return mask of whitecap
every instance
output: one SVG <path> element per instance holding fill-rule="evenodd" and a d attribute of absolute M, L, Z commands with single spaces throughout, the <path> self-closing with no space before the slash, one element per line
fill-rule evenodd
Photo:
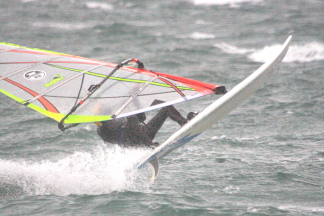
<path fill-rule="evenodd" d="M 208 22 L 204 20 L 196 20 L 195 23 L 199 25 L 212 25 L 213 23 L 212 22 Z"/>
<path fill-rule="evenodd" d="M 226 135 L 223 135 L 219 136 L 214 136 L 210 139 L 213 140 L 220 140 L 225 139 L 228 137 Z"/>
<path fill-rule="evenodd" d="M 299 45 L 291 45 L 283 61 L 284 62 L 308 62 L 319 61 L 324 60 L 324 43 L 317 42 L 312 42 Z M 237 54 L 246 55 L 248 59 L 249 59 L 255 62 L 266 62 L 270 58 L 276 54 L 280 50 L 282 46 L 281 44 L 277 44 L 269 46 L 266 46 L 260 49 L 248 48 L 244 48 L 238 47 L 225 43 L 219 43 L 214 46 L 220 49 L 224 52 L 230 54 Z"/>
<path fill-rule="evenodd" d="M 278 209 L 285 211 L 300 212 L 312 214 L 320 213 L 324 213 L 324 208 L 321 206 L 305 206 L 289 205 L 280 205 L 282 206 L 278 206 Z"/>
<path fill-rule="evenodd" d="M 190 39 L 199 40 L 214 39 L 215 37 L 215 35 L 207 33 L 195 32 L 192 33 L 188 35 L 179 35 L 175 37 L 183 39 L 188 39 L 188 38 Z"/>
<path fill-rule="evenodd" d="M 196 40 L 212 39 L 216 38 L 215 37 L 215 35 L 211 34 L 196 32 L 195 32 L 191 34 L 190 35 L 189 37 Z"/>
<path fill-rule="evenodd" d="M 279 43 L 278 45 L 268 46 L 266 46 L 262 49 L 257 50 L 248 55 L 248 58 L 253 61 L 256 62 L 266 62 L 270 58 L 279 52 L 281 48 L 281 46 Z"/>
<path fill-rule="evenodd" d="M 240 4 L 245 3 L 249 3 L 256 4 L 264 1 L 262 0 L 193 0 L 193 3 L 196 5 L 230 5 L 232 7 L 238 7 L 239 5 Z"/>
<path fill-rule="evenodd" d="M 113 5 L 107 3 L 97 2 L 91 1 L 86 3 L 86 7 L 90 9 L 97 9 L 105 11 L 110 11 L 114 9 Z"/>
<path fill-rule="evenodd" d="M 22 3 L 26 3 L 38 1 L 36 0 L 21 0 Z"/>
<path fill-rule="evenodd" d="M 284 60 L 286 62 L 308 62 L 324 60 L 324 43 L 322 43 L 314 41 L 314 42 L 307 43 L 302 45 L 292 45 L 289 49 L 287 55 Z"/>
<path fill-rule="evenodd" d="M 79 30 L 91 28 L 95 26 L 95 24 L 91 23 L 73 23 L 55 22 L 35 22 L 31 25 L 38 28 L 53 28 L 70 31 L 73 30 Z"/>
<path fill-rule="evenodd" d="M 235 194 L 240 192 L 240 187 L 231 185 L 226 187 L 223 189 L 223 193 L 224 192 L 227 194 Z"/>
<path fill-rule="evenodd" d="M 224 52 L 230 54 L 243 54 L 250 53 L 256 51 L 255 49 L 251 49 L 241 48 L 225 43 L 217 43 L 219 44 L 215 44 L 214 46 L 220 49 Z"/>
<path fill-rule="evenodd" d="M 283 61 L 284 62 L 310 62 L 324 60 L 324 43 L 314 42 L 304 44 L 300 45 L 291 45 Z M 248 57 L 252 60 L 256 62 L 263 62 L 267 61 L 271 56 L 279 51 L 281 47 L 282 46 L 278 44 L 278 45 L 267 46 L 262 49 L 256 51 L 249 55 Z"/>

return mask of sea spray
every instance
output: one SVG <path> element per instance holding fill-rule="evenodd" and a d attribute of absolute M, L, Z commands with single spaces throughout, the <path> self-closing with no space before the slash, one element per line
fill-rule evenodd
<path fill-rule="evenodd" d="M 17 189 L 17 187 L 21 188 L 20 193 L 28 195 L 53 195 L 66 196 L 72 194 L 92 194 L 94 195 L 110 193 L 114 191 L 124 191 L 128 190 L 143 191 L 151 184 L 148 177 L 144 177 L 145 172 L 139 171 L 135 166 L 148 150 L 138 149 L 125 149 L 121 148 L 116 145 L 112 146 L 102 144 L 93 148 L 92 152 L 76 152 L 56 161 L 50 159 L 38 161 L 22 160 L 15 161 L 3 160 L 0 159 L 0 187 L 7 187 L 6 191 L 8 191 L 8 187 Z"/>

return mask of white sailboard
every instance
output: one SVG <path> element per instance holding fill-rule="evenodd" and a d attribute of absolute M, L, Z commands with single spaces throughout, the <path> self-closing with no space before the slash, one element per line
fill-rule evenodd
<path fill-rule="evenodd" d="M 187 143 L 209 128 L 237 107 L 244 101 L 247 99 L 255 92 L 268 80 L 269 76 L 282 61 L 288 50 L 292 36 L 289 36 L 276 55 L 275 55 L 248 77 L 237 85 L 223 96 L 207 107 L 194 118 L 171 136 L 163 143 L 147 156 L 145 158 L 137 167 L 141 168 L 145 167 L 148 163 L 152 165 L 154 170 L 152 180 L 153 180 L 157 177 L 159 170 L 159 160 L 178 148 Z"/>

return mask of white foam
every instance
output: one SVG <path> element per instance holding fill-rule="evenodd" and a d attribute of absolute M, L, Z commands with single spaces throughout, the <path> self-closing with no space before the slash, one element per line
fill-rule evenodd
<path fill-rule="evenodd" d="M 317 42 L 312 42 L 301 45 L 292 45 L 289 49 L 287 55 L 284 60 L 286 62 L 306 62 L 319 61 L 324 60 L 324 43 Z"/>
<path fill-rule="evenodd" d="M 21 0 L 22 3 L 26 3 L 38 1 L 36 0 Z"/>
<path fill-rule="evenodd" d="M 189 37 L 196 40 L 212 39 L 216 38 L 215 37 L 215 35 L 211 34 L 197 32 L 193 32 L 195 33 L 192 33 Z"/>
<path fill-rule="evenodd" d="M 316 207 L 310 206 L 302 206 L 286 205 L 281 205 L 283 206 L 279 206 L 278 208 L 285 211 L 299 212 L 300 214 L 300 212 L 312 214 L 310 213 L 324 213 L 324 208 L 321 206 Z"/>
<path fill-rule="evenodd" d="M 55 28 L 63 30 L 80 30 L 94 27 L 96 25 L 92 23 L 85 24 L 87 23 L 72 23 L 54 22 L 44 22 L 38 21 L 40 22 L 35 22 L 32 24 L 34 27 L 41 28 Z"/>
<path fill-rule="evenodd" d="M 299 45 L 291 45 L 283 61 L 286 62 L 306 62 L 319 61 L 324 60 L 324 43 L 317 42 L 312 42 Z M 255 62 L 265 62 L 275 54 L 279 51 L 282 45 L 278 44 L 273 45 L 269 46 L 265 46 L 264 48 L 258 49 L 250 49 L 237 47 L 229 44 L 223 43 L 218 43 L 220 44 L 215 44 L 215 48 L 216 47 L 220 49 L 224 52 L 230 54 L 238 54 L 245 55 L 251 60 Z"/>
<path fill-rule="evenodd" d="M 315 42 L 312 42 L 301 45 L 291 45 L 288 51 L 286 56 L 283 61 L 286 62 L 310 62 L 315 61 L 324 60 L 324 45 L 323 43 Z M 251 60 L 258 62 L 264 62 L 281 48 L 281 45 L 274 45 L 272 46 L 267 46 L 262 49 L 258 50 L 254 52 L 248 56 Z"/>
<path fill-rule="evenodd" d="M 76 152 L 64 158 L 57 161 L 45 160 L 37 162 L 31 162 L 26 160 L 18 161 L 0 160 L 0 183 L 8 184 L 14 187 L 18 187 L 22 188 L 23 192 L 28 195 L 47 195 L 52 194 L 64 196 L 72 194 L 105 194 L 113 191 L 136 190 L 143 190 L 150 185 L 149 178 L 144 179 L 141 172 L 134 167 L 148 150 L 123 149 L 117 146 L 111 147 L 104 145 L 99 145 L 91 152 Z M 138 185 L 138 179 L 142 182 Z"/>
<path fill-rule="evenodd" d="M 254 49 L 249 49 L 241 48 L 225 43 L 217 43 L 219 44 L 215 44 L 215 48 L 216 47 L 220 49 L 224 52 L 230 54 L 243 54 L 250 53 L 256 50 Z"/>
<path fill-rule="evenodd" d="M 188 38 L 190 39 L 199 40 L 214 39 L 215 37 L 215 35 L 207 33 L 195 32 L 192 33 L 188 35 L 179 35 L 175 37 L 183 39 L 188 39 Z"/>
<path fill-rule="evenodd" d="M 106 3 L 91 1 L 86 3 L 86 7 L 90 9 L 97 9 L 105 11 L 110 11 L 114 9 L 113 5 Z"/>
<path fill-rule="evenodd" d="M 258 50 L 257 50 L 248 55 L 248 58 L 255 62 L 266 62 L 266 61 L 277 53 L 278 53 L 281 47 L 281 45 L 277 44 L 279 45 L 267 46 L 262 49 Z"/>
<path fill-rule="evenodd" d="M 193 0 L 193 3 L 196 5 L 230 5 L 232 7 L 238 7 L 239 5 L 240 4 L 245 3 L 249 3 L 256 4 L 264 1 L 262 0 Z"/>
<path fill-rule="evenodd" d="M 235 194 L 240 192 L 240 188 L 238 186 L 234 186 L 230 185 L 230 186 L 225 187 L 223 191 L 224 192 L 227 194 Z"/>

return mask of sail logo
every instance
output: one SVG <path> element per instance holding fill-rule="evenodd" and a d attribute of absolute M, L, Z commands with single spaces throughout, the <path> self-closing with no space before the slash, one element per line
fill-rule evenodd
<path fill-rule="evenodd" d="M 61 80 L 65 78 L 66 77 L 61 76 L 61 74 L 57 74 L 53 79 L 53 80 L 43 86 L 45 87 L 49 87 L 53 85 Z"/>
<path fill-rule="evenodd" d="M 39 80 L 43 79 L 46 75 L 46 73 L 42 71 L 29 71 L 24 74 L 25 79 L 30 80 Z"/>

